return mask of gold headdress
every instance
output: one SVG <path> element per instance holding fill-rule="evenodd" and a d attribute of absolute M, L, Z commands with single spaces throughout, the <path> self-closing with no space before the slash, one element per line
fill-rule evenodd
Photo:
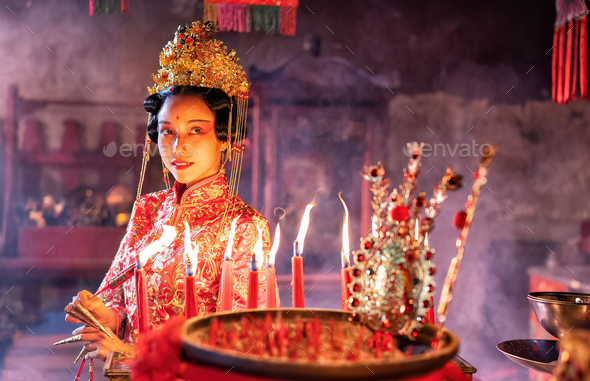
<path fill-rule="evenodd" d="M 230 194 L 237 194 L 239 183 L 242 162 L 243 148 L 235 144 L 245 138 L 248 96 L 250 84 L 242 67 L 238 63 L 239 59 L 234 50 L 229 50 L 222 42 L 213 38 L 214 34 L 220 30 L 215 23 L 195 21 L 184 26 L 179 26 L 172 41 L 168 42 L 159 56 L 160 68 L 157 73 L 153 74 L 154 86 L 148 88 L 150 96 L 172 86 L 194 86 L 215 88 L 222 90 L 231 98 L 231 108 L 228 126 L 228 139 L 227 160 L 231 161 L 231 173 L 229 181 Z M 147 162 L 149 158 L 149 151 L 150 139 L 146 134 L 146 141 L 137 196 L 140 197 Z M 232 116 L 234 108 L 238 119 L 233 122 L 236 126 L 235 134 L 232 135 Z M 234 153 L 232 161 L 232 150 Z"/>
<path fill-rule="evenodd" d="M 160 68 L 157 74 L 153 74 L 155 86 L 148 89 L 151 95 L 174 85 L 186 85 L 215 88 L 223 90 L 229 97 L 247 98 L 250 85 L 247 81 L 245 72 L 238 63 L 239 59 L 234 50 L 228 50 L 222 41 L 213 39 L 213 35 L 219 31 L 217 25 L 210 22 L 204 23 L 198 21 L 183 26 L 179 26 L 173 41 L 169 41 L 160 54 Z"/>

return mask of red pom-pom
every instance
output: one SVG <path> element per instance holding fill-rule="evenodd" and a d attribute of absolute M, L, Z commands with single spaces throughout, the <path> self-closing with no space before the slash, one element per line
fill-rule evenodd
<path fill-rule="evenodd" d="M 406 206 L 400 205 L 398 205 L 393 208 L 391 212 L 391 216 L 394 222 L 398 223 L 403 221 L 407 221 L 409 217 L 409 210 Z"/>
<path fill-rule="evenodd" d="M 464 211 L 460 211 L 455 214 L 453 221 L 453 226 L 461 231 L 465 225 L 466 221 L 467 213 Z"/>
<path fill-rule="evenodd" d="M 166 381 L 173 381 L 178 380 L 177 373 L 181 367 L 181 355 L 182 351 L 181 334 L 181 327 L 185 320 L 183 317 L 176 317 L 163 324 L 160 329 L 149 332 L 145 336 L 135 347 L 135 360 L 132 373 L 133 380 L 144 381 L 153 381 L 157 380 Z"/>

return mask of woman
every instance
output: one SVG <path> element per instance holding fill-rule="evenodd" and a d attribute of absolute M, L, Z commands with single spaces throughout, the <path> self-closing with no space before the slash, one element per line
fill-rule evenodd
<path fill-rule="evenodd" d="M 137 199 L 126 233 L 115 258 L 100 287 L 134 263 L 136 255 L 162 236 L 164 225 L 175 227 L 177 235 L 172 243 L 151 257 L 145 264 L 151 327 L 156 328 L 172 317 L 184 315 L 184 225 L 188 222 L 192 242 L 200 248 L 194 272 L 196 281 L 197 313 L 201 316 L 218 310 L 220 299 L 218 295 L 222 264 L 230 233 L 228 226 L 234 218 L 238 218 L 232 249 L 233 273 L 233 309 L 245 309 L 249 268 L 254 246 L 261 231 L 265 255 L 270 250 L 269 224 L 260 214 L 235 195 L 228 183 L 223 165 L 231 152 L 231 144 L 240 139 L 240 123 L 246 124 L 239 107 L 235 107 L 235 97 L 227 96 L 236 88 L 218 81 L 220 72 L 229 73 L 228 67 L 235 71 L 234 55 L 226 51 L 227 62 L 214 61 L 216 66 L 211 66 L 211 62 L 194 60 L 198 55 L 194 50 L 218 49 L 221 42 L 210 39 L 216 28 L 199 22 L 179 28 L 173 43 L 169 43 L 163 53 L 171 55 L 160 59 L 162 67 L 156 77 L 156 91 L 144 101 L 144 107 L 150 115 L 147 131 L 150 140 L 158 144 L 166 174 L 168 170 L 176 180 L 173 188 L 145 195 Z M 129 350 L 136 341 L 138 333 L 135 286 L 131 279 L 121 286 L 90 299 L 91 293 L 83 290 L 74 299 L 74 303 L 81 303 L 106 327 L 116 334 L 114 340 L 90 327 L 79 327 L 72 334 L 82 334 L 82 340 L 91 342 L 86 345 L 89 358 L 105 359 L 110 350 Z M 219 71 L 208 70 L 212 77 L 182 76 L 181 70 L 187 70 L 186 62 L 180 70 L 169 56 L 180 62 L 183 54 L 193 59 L 200 68 L 209 65 Z M 260 271 L 259 308 L 266 307 L 266 286 L 264 271 Z M 174 76 L 176 85 L 164 87 L 163 76 Z M 80 322 L 68 314 L 65 320 L 75 323 Z M 174 53 L 168 48 L 173 44 Z"/>

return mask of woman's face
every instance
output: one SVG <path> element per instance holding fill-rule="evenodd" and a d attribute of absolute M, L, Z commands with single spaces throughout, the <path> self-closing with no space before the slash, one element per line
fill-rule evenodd
<path fill-rule="evenodd" d="M 214 126 L 215 120 L 213 113 L 201 98 L 190 96 L 177 96 L 166 99 L 163 106 L 158 114 L 158 146 L 165 165 L 170 171 L 178 182 L 186 184 L 190 187 L 201 180 L 217 173 L 220 167 L 221 154 L 227 147 L 227 142 L 222 142 L 217 139 Z"/>

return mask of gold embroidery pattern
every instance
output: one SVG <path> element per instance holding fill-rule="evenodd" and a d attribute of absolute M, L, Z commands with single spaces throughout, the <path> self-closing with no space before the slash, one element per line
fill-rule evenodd
<path fill-rule="evenodd" d="M 184 220 L 188 223 L 191 230 L 191 240 L 199 245 L 200 250 L 195 268 L 197 307 L 199 316 L 214 312 L 221 301 L 218 295 L 223 257 L 229 233 L 223 233 L 219 240 L 216 233 L 220 231 L 221 216 L 228 202 L 237 202 L 234 215 L 239 217 L 232 255 L 234 288 L 233 309 L 245 309 L 247 304 L 247 290 L 251 253 L 258 237 L 257 227 L 262 227 L 265 257 L 270 249 L 270 237 L 268 223 L 262 216 L 239 198 L 232 200 L 228 195 L 228 186 L 225 174 L 221 174 L 209 182 L 186 189 L 178 205 L 174 188 L 145 195 L 139 199 L 122 243 L 102 284 L 106 282 L 134 262 L 136 253 L 141 252 L 147 245 L 160 237 L 164 225 L 174 225 L 178 234 L 173 243 L 153 257 L 153 266 L 146 266 L 146 278 L 148 282 L 148 300 L 152 327 L 157 328 L 171 317 L 184 314 Z M 132 280 L 124 283 L 121 288 L 103 293 L 103 299 L 109 308 L 115 310 L 121 319 L 127 319 L 124 341 L 133 344 L 137 337 L 137 323 L 135 285 Z M 259 271 L 259 305 L 262 309 L 266 304 L 266 287 L 264 266 Z"/>

